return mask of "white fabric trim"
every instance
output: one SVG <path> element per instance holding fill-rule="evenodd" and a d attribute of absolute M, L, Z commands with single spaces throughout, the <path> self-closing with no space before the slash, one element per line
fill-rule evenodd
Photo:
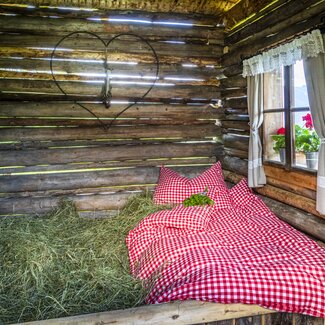
<path fill-rule="evenodd" d="M 294 64 L 297 61 L 311 57 L 316 57 L 320 53 L 325 53 L 322 35 L 320 30 L 313 30 L 312 32 L 293 40 L 293 41 L 269 50 L 251 58 L 243 61 L 243 77 L 251 76 L 280 69 L 282 66 L 286 66 Z"/>
<path fill-rule="evenodd" d="M 262 166 L 262 159 L 260 158 L 250 161 L 248 161 L 248 169 L 254 169 Z"/>
<path fill-rule="evenodd" d="M 317 179 L 317 187 L 320 187 L 325 188 L 325 177 L 321 176 L 318 176 Z"/>

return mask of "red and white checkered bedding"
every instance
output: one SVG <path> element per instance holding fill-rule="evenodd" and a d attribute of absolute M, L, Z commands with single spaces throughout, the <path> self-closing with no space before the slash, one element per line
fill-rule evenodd
<path fill-rule="evenodd" d="M 277 218 L 256 195 L 249 205 L 235 205 L 223 209 L 195 207 L 186 208 L 179 206 L 171 210 L 165 210 L 150 215 L 141 221 L 139 225 L 130 232 L 126 240 L 128 247 L 132 274 L 141 279 L 151 288 L 146 303 L 158 303 L 179 300 L 191 299 L 223 303 L 236 303 L 255 304 L 280 311 L 302 313 L 325 318 L 325 251 L 313 241 Z"/>

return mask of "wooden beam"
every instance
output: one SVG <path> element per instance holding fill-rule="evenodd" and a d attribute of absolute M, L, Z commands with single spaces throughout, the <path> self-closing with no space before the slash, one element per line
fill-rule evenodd
<path fill-rule="evenodd" d="M 246 23 L 240 31 L 233 32 L 225 38 L 226 44 L 233 44 L 246 38 L 252 35 L 262 31 L 277 24 L 279 24 L 293 16 L 305 10 L 311 6 L 319 3 L 319 0 L 303 0 L 298 2 L 293 0 L 290 1 L 286 0 L 276 2 L 266 10 L 265 9 L 260 17 L 254 17 L 254 21 L 248 24 Z"/>
<path fill-rule="evenodd" d="M 39 49 L 20 47 L 0 47 L 0 58 L 14 58 L 18 57 L 25 58 L 32 58 L 36 59 L 43 58 L 50 59 L 53 50 L 45 49 Z M 58 50 L 55 52 L 53 57 L 57 59 L 82 60 L 96 60 L 104 62 L 106 56 L 103 47 L 99 46 L 96 50 L 76 50 L 72 51 Z M 193 64 L 199 66 L 208 66 L 206 65 L 219 66 L 218 58 L 190 57 L 184 57 L 172 55 L 159 55 L 159 63 L 164 64 Z M 138 54 L 139 53 L 110 52 L 108 55 L 108 60 L 116 62 L 125 62 L 148 63 L 152 64 L 155 63 L 155 57 L 149 52 Z"/>
<path fill-rule="evenodd" d="M 195 15 L 198 14 L 217 15 L 224 12 L 231 7 L 236 0 L 220 1 L 212 1 L 194 2 L 190 0 L 184 0 L 180 1 L 175 4 L 174 0 L 154 1 L 153 0 L 149 3 L 145 1 L 139 1 L 135 2 L 131 1 L 117 2 L 113 0 L 105 0 L 100 2 L 93 0 L 56 0 L 55 2 L 48 0 L 33 0 L 32 2 L 27 0 L 20 0 L 18 3 L 28 5 L 32 4 L 36 6 L 43 7 L 51 6 L 79 8 L 88 8 L 106 10 L 109 8 L 111 10 L 138 10 L 156 13 L 164 12 L 169 13 L 178 13 Z M 12 4 L 18 4 L 16 0 L 6 0 L 1 3 Z"/>
<path fill-rule="evenodd" d="M 261 10 L 271 2 L 268 0 L 260 0 L 258 1 L 253 1 L 255 2 L 247 1 L 240 1 L 227 12 L 224 17 L 224 23 L 226 27 L 227 30 L 231 30 L 231 29 L 238 24 L 242 23 L 242 24 L 251 16 L 255 16 L 257 12 Z"/>
<path fill-rule="evenodd" d="M 205 99 L 220 98 L 220 91 L 218 87 L 214 86 L 193 86 L 175 85 L 171 82 L 169 83 L 165 82 L 154 86 L 147 97 L 162 98 L 172 98 L 170 96 L 182 98 L 201 98 Z M 24 94 L 36 93 L 61 96 L 62 93 L 54 82 L 50 80 L 46 81 L 34 80 L 2 79 L 0 82 L 0 88 L 3 93 L 17 93 L 21 96 Z M 66 94 L 70 95 L 81 96 L 86 95 L 99 97 L 101 95 L 104 83 L 80 82 L 60 82 L 60 86 Z M 152 81 L 148 81 L 137 83 L 132 81 L 127 84 L 112 84 L 112 99 L 116 100 L 116 98 L 120 96 L 132 98 L 140 95 L 144 95 L 152 84 Z"/>
<path fill-rule="evenodd" d="M 170 39 L 163 40 L 161 37 L 156 40 L 150 40 L 151 45 L 159 56 L 164 55 L 169 55 L 177 52 L 177 56 L 186 57 L 194 56 L 197 57 L 221 57 L 223 50 L 223 45 L 215 45 L 202 40 L 202 41 L 184 38 L 184 40 L 173 43 Z M 33 35 L 20 35 L 22 34 L 13 35 L 9 33 L 2 33 L 0 36 L 0 42 L 3 47 L 27 47 L 50 48 L 54 48 L 60 40 L 59 36 Z M 109 46 L 109 53 L 113 52 L 134 53 L 146 53 L 150 52 L 149 46 L 135 38 L 129 36 L 114 40 Z M 78 34 L 79 37 L 73 36 L 67 38 L 61 42 L 60 47 L 76 50 L 87 50 L 97 48 L 101 50 L 102 46 L 96 38 L 85 37 L 88 35 Z M 110 40 L 110 35 L 106 35 L 105 41 Z"/>
<path fill-rule="evenodd" d="M 173 65 L 160 63 L 159 68 L 159 77 L 162 79 L 170 77 L 201 79 L 205 79 L 216 78 L 221 71 L 221 67 L 209 66 L 193 66 L 188 67 L 175 64 Z M 30 71 L 42 71 L 50 74 L 50 63 L 48 60 L 28 58 L 0 58 L 0 68 L 3 69 L 12 69 Z M 99 60 L 98 61 L 84 62 L 62 61 L 53 62 L 53 70 L 63 73 L 85 74 L 90 72 L 94 74 L 99 73 L 103 73 L 103 62 Z M 155 76 L 156 67 L 152 64 L 139 63 L 131 68 L 127 65 L 112 65 L 114 75 L 115 74 L 126 75 L 151 76 Z"/>
<path fill-rule="evenodd" d="M 157 183 L 159 173 L 159 169 L 155 167 L 127 168 L 109 168 L 90 170 L 83 170 L 57 171 L 54 173 L 35 173 L 28 175 L 0 176 L 1 193 L 28 192 L 48 191 L 61 190 L 72 190 L 82 188 L 94 188 L 140 184 L 153 184 Z M 203 171 L 207 169 L 207 166 L 188 166 L 184 167 L 174 167 L 173 169 L 182 173 L 188 177 L 192 177 L 196 176 Z"/>
<path fill-rule="evenodd" d="M 150 144 L 122 146 L 101 146 L 93 148 L 55 149 L 50 150 L 48 149 L 39 150 L 15 151 L 11 150 L 7 151 L 1 151 L 1 158 L 0 167 L 7 166 L 27 166 L 47 164 L 53 165 L 58 164 L 67 164 L 84 162 L 97 162 L 114 161 L 141 160 L 159 158 L 210 157 L 214 156 L 216 149 L 216 144 L 160 144 L 153 145 Z"/>
<path fill-rule="evenodd" d="M 265 50 L 269 47 L 292 38 L 296 35 L 305 31 L 322 23 L 322 20 L 325 13 L 325 1 L 321 1 L 313 6 L 289 18 L 282 22 L 271 27 L 269 27 L 234 45 L 229 46 L 227 54 L 223 58 L 223 65 L 226 66 L 237 65 L 244 59 L 256 54 L 260 51 Z"/>
<path fill-rule="evenodd" d="M 141 325 L 186 325 L 212 322 L 251 316 L 267 314 L 276 312 L 254 305 L 232 304 L 219 304 L 206 302 L 192 301 L 179 301 L 128 309 L 85 315 L 74 316 L 65 318 L 56 319 L 24 323 L 27 325 L 70 325 L 74 324 L 83 325 L 109 324 L 122 325 L 128 324 Z"/>
<path fill-rule="evenodd" d="M 50 17 L 33 17 L 19 16 L 19 24 L 17 24 L 17 16 L 2 16 L 0 22 L 0 30 L 7 32 L 21 33 L 39 35 L 52 35 L 63 36 L 73 32 L 87 31 L 104 37 L 111 36 L 123 33 L 132 33 L 140 35 L 145 38 L 159 34 L 160 36 L 174 38 L 178 36 L 185 37 L 193 37 L 207 40 L 216 38 L 221 40 L 223 37 L 223 29 L 213 27 L 197 28 L 191 28 L 191 26 L 184 26 L 181 28 L 173 26 L 144 24 L 119 24 L 112 22 L 107 19 L 99 22 L 85 19 L 67 18 L 57 19 Z"/>
<path fill-rule="evenodd" d="M 34 102 L 0 102 L 0 114 L 1 118 L 13 118 L 17 117 L 32 118 L 70 118 L 74 119 L 83 118 L 93 118 L 89 113 L 77 104 L 72 103 Z M 126 111 L 121 117 L 126 118 L 144 118 L 171 119 L 187 121 L 192 121 L 195 119 L 221 119 L 225 114 L 220 110 L 211 107 L 207 105 L 176 105 L 152 104 L 142 105 L 136 104 Z M 84 103 L 93 113 L 102 118 L 113 118 L 124 109 L 126 105 L 113 104 L 108 110 L 102 103 Z"/>
<path fill-rule="evenodd" d="M 169 22 L 174 23 L 175 21 L 179 21 L 193 25 L 193 28 L 216 27 L 218 23 L 215 16 L 209 15 L 204 15 L 195 13 L 191 15 L 186 15 L 173 12 L 174 13 L 167 13 L 159 12 L 151 13 L 147 11 L 133 10 L 120 10 L 109 8 L 109 10 L 105 9 L 94 9 L 93 11 L 71 10 L 64 10 L 53 7 L 49 7 L 43 6 L 31 8 L 16 6 L 9 6 L 2 2 L 0 5 L 0 10 L 4 13 L 13 13 L 21 15 L 38 17 L 53 16 L 64 18 L 95 18 L 93 17 L 103 18 L 114 17 L 131 21 L 136 19 L 140 21 L 144 21 L 157 23 L 161 22 Z M 224 29 L 220 25 L 219 29 Z"/>
<path fill-rule="evenodd" d="M 19 71 L 0 71 L 0 79 L 7 80 L 22 80 L 53 81 L 53 77 L 51 73 L 46 73 L 34 71 L 21 72 Z M 171 80 L 167 80 L 163 79 L 158 76 L 157 79 L 157 83 L 161 84 L 166 86 L 171 83 L 177 86 L 214 86 L 218 87 L 221 82 L 214 77 L 204 80 L 196 78 L 190 79 L 186 77 L 181 81 L 179 77 Z M 96 82 L 101 81 L 103 84 L 105 79 L 104 75 L 100 76 L 88 75 L 81 75 L 77 73 L 73 72 L 69 74 L 59 73 L 54 72 L 55 79 L 60 83 L 73 82 Z M 123 78 L 117 77 L 119 78 L 114 77 L 114 76 L 110 79 L 112 83 L 120 81 L 128 82 L 133 83 L 146 81 L 150 83 L 149 84 L 153 82 L 152 79 L 144 79 L 141 72 L 139 71 L 137 76 L 136 72 L 133 76 L 131 72 L 131 77 L 127 76 L 127 75 Z M 102 69 L 101 74 L 104 74 L 104 69 Z M 53 71 L 56 71 L 55 67 Z M 151 76 L 154 78 L 156 76 Z M 243 78 L 246 81 L 247 80 Z"/>
<path fill-rule="evenodd" d="M 11 128 L 0 129 L 0 137 L 2 141 L 39 141 L 72 140 L 117 139 L 162 138 L 173 137 L 171 138 L 188 139 L 201 137 L 211 138 L 220 134 L 220 129 L 215 125 L 207 125 L 179 126 L 176 128 L 171 128 L 167 125 L 157 126 L 147 126 L 143 125 L 127 127 L 113 125 L 107 132 L 102 127 L 98 127 L 62 128 L 58 127 L 50 128 Z"/>

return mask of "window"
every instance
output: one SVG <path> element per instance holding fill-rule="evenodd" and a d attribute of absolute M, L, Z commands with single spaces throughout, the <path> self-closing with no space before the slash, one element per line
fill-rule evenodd
<path fill-rule="evenodd" d="M 320 140 L 314 130 L 309 108 L 309 104 L 305 79 L 302 61 L 297 61 L 294 65 L 284 67 L 279 71 L 272 72 L 264 74 L 264 123 L 263 127 L 264 131 L 263 145 L 264 149 L 264 160 L 282 165 L 287 169 L 298 168 L 313 170 L 317 170 L 318 149 L 320 144 Z"/>

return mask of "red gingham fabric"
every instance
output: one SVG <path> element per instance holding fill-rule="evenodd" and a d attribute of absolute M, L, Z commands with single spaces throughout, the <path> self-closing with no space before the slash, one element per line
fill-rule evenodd
<path fill-rule="evenodd" d="M 183 202 L 187 198 L 194 194 L 204 191 L 206 187 L 208 187 L 210 194 L 212 189 L 218 193 L 227 191 L 227 187 L 224 181 L 220 162 L 217 162 L 200 175 L 192 179 L 189 179 L 166 167 L 161 167 L 160 172 L 159 180 L 154 193 L 154 202 L 157 204 L 167 204 L 174 203 L 178 204 Z"/>
<path fill-rule="evenodd" d="M 240 205 L 238 206 L 250 204 L 251 202 L 255 200 L 256 196 L 255 196 L 252 191 L 250 187 L 249 189 L 248 183 L 246 178 L 245 178 L 240 181 L 240 182 L 230 189 L 229 193 L 235 205 Z"/>
<path fill-rule="evenodd" d="M 325 251 L 313 241 L 277 218 L 266 206 L 258 197 L 240 210 L 235 208 L 216 210 L 212 208 L 202 211 L 203 223 L 198 220 L 199 209 L 187 210 L 182 207 L 169 211 L 166 215 L 162 213 L 147 217 L 128 235 L 127 240 L 132 274 L 143 280 L 150 290 L 146 303 L 157 303 L 190 299 L 223 303 L 236 303 L 255 304 L 280 311 L 301 313 L 319 317 L 325 317 Z M 190 221 L 196 225 L 189 225 Z"/>

